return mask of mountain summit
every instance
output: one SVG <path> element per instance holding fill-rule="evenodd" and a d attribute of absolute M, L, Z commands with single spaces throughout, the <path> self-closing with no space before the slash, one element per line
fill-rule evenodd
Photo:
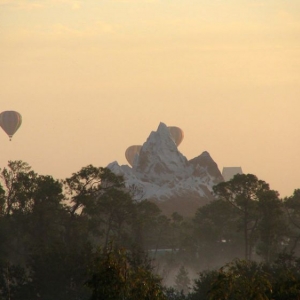
<path fill-rule="evenodd" d="M 132 168 L 127 165 L 120 166 L 117 162 L 112 162 L 108 166 L 114 173 L 124 176 L 126 186 L 132 188 L 136 191 L 135 198 L 138 200 L 147 199 L 155 202 L 162 210 L 165 214 L 170 214 L 176 211 L 183 215 L 193 215 L 197 208 L 209 202 L 212 198 L 212 186 L 224 180 L 217 165 L 206 151 L 197 157 L 189 160 L 182 154 L 179 151 L 169 129 L 164 123 L 160 123 L 157 130 L 151 132 L 147 140 L 142 146 L 139 152 L 135 154 L 133 161 Z"/>

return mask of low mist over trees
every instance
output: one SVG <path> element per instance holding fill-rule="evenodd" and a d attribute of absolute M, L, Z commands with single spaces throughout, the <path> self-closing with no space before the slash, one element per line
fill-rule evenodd
<path fill-rule="evenodd" d="M 126 188 L 122 177 L 116 175 L 106 168 L 87 166 L 62 181 L 49 176 L 36 174 L 27 163 L 20 161 L 10 161 L 0 172 L 0 300 L 62 299 L 66 300 L 105 299 L 285 299 L 298 299 L 300 286 L 299 262 L 300 220 L 300 193 L 297 189 L 292 196 L 281 199 L 276 191 L 270 189 L 269 185 L 252 174 L 237 175 L 230 181 L 220 183 L 213 188 L 214 200 L 197 210 L 192 218 L 183 218 L 178 211 L 170 216 L 163 215 L 155 204 L 147 200 L 134 201 L 132 197 L 133 189 Z"/>

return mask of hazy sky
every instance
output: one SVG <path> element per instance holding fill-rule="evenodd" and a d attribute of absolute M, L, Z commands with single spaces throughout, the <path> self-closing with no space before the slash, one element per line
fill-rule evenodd
<path fill-rule="evenodd" d="M 57 178 L 66 178 L 88 164 L 105 167 L 109 163 L 116 160 L 121 164 L 126 163 L 124 152 L 129 145 L 144 143 L 152 130 L 156 130 L 160 122 L 182 128 L 186 136 L 179 149 L 189 160 L 207 150 L 221 169 L 225 166 L 241 166 L 245 173 L 253 173 L 270 184 L 271 188 L 279 191 L 282 196 L 290 196 L 300 183 L 300 0 L 91 0 L 80 1 L 64 0 L 0 0 L 0 111 L 17 109 L 23 116 L 23 125 L 10 143 L 4 132 L 0 132 L 1 153 L 0 158 L 0 167 L 6 166 L 8 160 L 22 160 L 30 164 L 37 173 L 51 175 Z"/>

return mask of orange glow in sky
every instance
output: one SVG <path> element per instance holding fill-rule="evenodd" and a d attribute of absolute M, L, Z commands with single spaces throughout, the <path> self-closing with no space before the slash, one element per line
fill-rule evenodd
<path fill-rule="evenodd" d="M 4 132 L 0 132 L 1 153 L 0 158 L 0 168 L 6 166 L 8 160 L 22 160 L 30 164 L 36 173 L 52 175 L 56 178 L 65 178 L 88 164 L 104 167 L 116 159 L 121 165 L 126 163 L 124 152 L 128 146 L 144 143 L 152 130 L 156 130 L 160 122 L 183 129 L 185 137 L 179 149 L 189 160 L 207 150 L 221 169 L 227 166 L 241 166 L 245 173 L 252 173 L 269 183 L 272 189 L 278 190 L 282 197 L 291 195 L 300 185 L 300 0 L 227 0 L 182 1 L 176 0 L 77 0 L 0 0 L 0 111 L 15 110 L 22 114 L 23 124 L 10 143 Z"/>

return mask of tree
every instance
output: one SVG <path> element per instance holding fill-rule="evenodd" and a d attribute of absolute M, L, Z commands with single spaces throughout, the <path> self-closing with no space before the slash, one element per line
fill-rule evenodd
<path fill-rule="evenodd" d="M 299 254 L 299 250 L 300 232 L 300 189 L 296 189 L 295 191 L 294 189 L 293 195 L 284 199 L 284 206 L 288 221 L 288 225 L 289 231 L 288 238 L 286 241 L 286 245 L 288 246 L 290 253 L 295 253 Z"/>
<path fill-rule="evenodd" d="M 272 288 L 270 280 L 268 273 L 263 270 L 263 264 L 258 264 L 252 261 L 247 261 L 237 260 L 233 262 L 228 264 L 224 267 L 220 269 L 216 281 L 211 285 L 211 289 L 209 293 L 211 300 L 220 299 L 229 299 L 254 300 L 258 299 L 265 300 L 263 299 L 269 300 L 272 292 Z"/>
<path fill-rule="evenodd" d="M 258 224 L 258 228 L 259 242 L 257 248 L 257 253 L 268 263 L 274 260 L 277 256 L 283 249 L 283 244 L 285 240 L 288 235 L 287 229 L 287 223 L 285 219 L 283 208 L 283 203 L 278 197 L 278 192 L 271 190 L 259 193 L 258 209 L 260 217 Z"/>
<path fill-rule="evenodd" d="M 264 262 L 260 263 L 252 261 L 238 259 L 224 265 L 218 270 L 205 271 L 201 272 L 196 280 L 192 291 L 190 295 L 190 300 L 217 300 L 221 299 L 228 300 L 242 299 L 282 300 L 293 299 L 300 300 L 300 259 L 291 255 L 282 253 L 271 263 Z"/>
<path fill-rule="evenodd" d="M 263 299 L 269 300 L 272 292 L 272 288 L 268 274 L 268 273 L 263 270 L 263 265 L 248 261 L 237 260 L 226 265 L 219 270 L 215 281 L 211 284 L 211 288 L 209 292 L 209 300 L 226 299 L 254 300 L 258 299 L 265 300 Z"/>
<path fill-rule="evenodd" d="M 11 295 L 11 299 L 33 300 L 40 297 L 44 299 L 75 299 L 84 293 L 82 284 L 86 277 L 86 265 L 91 252 L 87 238 L 89 231 L 84 231 L 84 221 L 79 224 L 77 216 L 73 219 L 62 202 L 64 196 L 62 192 L 62 185 L 60 181 L 54 179 L 50 176 L 42 176 L 35 173 L 26 163 L 20 161 L 12 162 L 0 173 L 3 184 L 2 201 L 3 207 L 0 222 L 1 227 L 0 232 L 1 247 L 0 258 L 0 268 L 5 280 L 0 289 L 0 294 Z M 71 218 L 72 223 L 70 227 Z"/>
<path fill-rule="evenodd" d="M 33 203 L 32 212 L 27 218 L 29 237 L 27 242 L 30 246 L 29 256 L 27 263 L 30 267 L 36 292 L 42 299 L 82 299 L 81 296 L 88 294 L 83 285 L 87 275 L 86 264 L 90 261 L 89 257 L 92 251 L 89 240 L 88 231 L 85 218 L 78 216 L 74 216 L 70 215 L 69 211 L 62 203 L 64 196 L 62 193 L 62 183 L 49 176 L 38 176 L 36 180 L 36 187 L 33 197 Z"/>
<path fill-rule="evenodd" d="M 152 273 L 148 264 L 137 264 L 132 263 L 134 258 L 130 257 L 130 253 L 126 252 L 125 248 L 115 249 L 111 245 L 106 249 L 97 253 L 91 271 L 90 279 L 86 283 L 92 292 L 92 296 L 89 300 L 127 300 L 138 300 L 142 299 L 157 300 L 165 300 L 166 298 L 163 292 L 163 288 L 161 284 L 161 279 Z"/>
<path fill-rule="evenodd" d="M 61 202 L 63 198 L 61 183 L 50 176 L 40 176 L 33 171 L 27 163 L 20 161 L 8 161 L 8 167 L 3 169 L 0 176 L 4 186 L 4 195 L 2 191 L 2 217 L 0 221 L 5 229 L 6 234 L 10 238 L 4 237 L 6 242 L 2 245 L 2 249 L 6 249 L 7 259 L 13 264 L 25 263 L 33 249 L 40 247 L 42 241 L 49 240 L 50 229 L 55 227 L 54 214 L 64 210 Z"/>
<path fill-rule="evenodd" d="M 69 195 L 68 199 L 72 206 L 69 212 L 73 215 L 81 208 L 86 207 L 86 205 L 95 202 L 99 196 L 104 193 L 104 191 L 112 187 L 117 188 L 125 187 L 124 185 L 122 177 L 116 175 L 109 170 L 110 169 L 100 167 L 100 168 L 89 165 L 82 168 L 77 173 L 73 173 L 71 177 L 66 179 L 64 182 L 67 196 Z"/>
<path fill-rule="evenodd" d="M 186 300 L 190 299 L 188 294 L 187 296 L 181 291 L 182 292 L 178 292 L 175 288 L 171 287 L 165 287 L 164 289 L 164 293 L 167 299 L 170 300 Z"/>
<path fill-rule="evenodd" d="M 30 275 L 26 269 L 19 265 L 13 265 L 8 262 L 0 264 L 0 300 L 32 300 L 34 293 L 34 288 L 32 284 L 31 285 L 31 280 Z"/>
<path fill-rule="evenodd" d="M 300 259 L 290 254 L 281 253 L 275 261 L 271 265 L 267 265 L 265 268 L 270 275 L 272 286 L 272 300 L 282 300 L 291 299 L 300 300 Z"/>
<path fill-rule="evenodd" d="M 244 241 L 244 255 L 245 259 L 251 259 L 252 248 L 254 243 L 255 231 L 257 227 L 259 217 L 257 213 L 257 205 L 260 194 L 265 191 L 269 191 L 269 185 L 265 182 L 258 179 L 255 175 L 249 174 L 237 174 L 231 180 L 226 182 L 222 182 L 215 186 L 213 188 L 214 193 L 217 198 L 226 201 L 232 205 L 237 211 L 240 215 L 241 227 L 243 231 Z"/>
<path fill-rule="evenodd" d="M 116 175 L 107 168 L 98 168 L 91 165 L 82 168 L 79 172 L 75 173 L 64 181 L 67 194 L 69 195 L 68 200 L 72 205 L 70 211 L 72 216 L 79 214 L 89 217 L 89 222 L 93 232 L 97 235 L 102 234 L 104 239 L 104 247 L 108 245 L 109 240 L 113 237 L 117 243 L 123 244 L 126 240 L 125 238 L 127 226 L 132 218 L 133 208 L 133 201 L 128 191 L 126 190 L 123 177 Z"/>
<path fill-rule="evenodd" d="M 195 279 L 192 291 L 189 296 L 190 296 L 189 299 L 194 300 L 200 300 L 198 299 L 204 300 L 208 300 L 209 298 L 209 293 L 211 289 L 211 285 L 216 281 L 218 275 L 218 271 L 216 270 L 205 270 L 201 272 L 200 271 L 198 278 Z"/>
<path fill-rule="evenodd" d="M 171 244 L 171 248 L 175 251 L 182 247 L 181 242 L 183 241 L 181 241 L 183 233 L 182 234 L 183 222 L 183 216 L 176 212 L 173 212 L 171 216 L 170 228 L 171 234 L 171 241 L 170 239 Z"/>
<path fill-rule="evenodd" d="M 177 275 L 175 279 L 175 289 L 180 292 L 181 292 L 186 295 L 188 294 L 190 287 L 189 287 L 191 282 L 187 271 L 184 266 L 181 266 Z"/>
<path fill-rule="evenodd" d="M 24 211 L 29 208 L 26 206 L 31 204 L 27 201 L 31 198 L 30 194 L 32 186 L 31 183 L 34 178 L 35 178 L 36 174 L 32 171 L 30 166 L 26 163 L 21 161 L 9 161 L 7 168 L 3 168 L 0 175 L 0 179 L 2 180 L 4 189 L 2 187 L 0 191 L 1 201 L 1 213 L 4 215 L 8 215 L 12 214 L 15 210 L 22 210 Z"/>
<path fill-rule="evenodd" d="M 139 201 L 134 201 L 132 225 L 133 248 L 137 251 L 142 251 L 156 248 L 156 232 L 155 230 L 157 223 L 158 218 L 161 216 L 161 212 L 157 205 L 147 200 L 143 200 Z"/>
<path fill-rule="evenodd" d="M 195 251 L 199 260 L 199 263 L 202 263 L 203 267 L 207 268 L 219 266 L 232 259 L 241 255 L 240 250 L 242 246 L 243 237 L 238 229 L 239 228 L 240 216 L 239 211 L 232 205 L 226 201 L 219 199 L 217 199 L 212 201 L 208 204 L 198 209 L 193 220 L 193 237 L 191 240 Z"/>

